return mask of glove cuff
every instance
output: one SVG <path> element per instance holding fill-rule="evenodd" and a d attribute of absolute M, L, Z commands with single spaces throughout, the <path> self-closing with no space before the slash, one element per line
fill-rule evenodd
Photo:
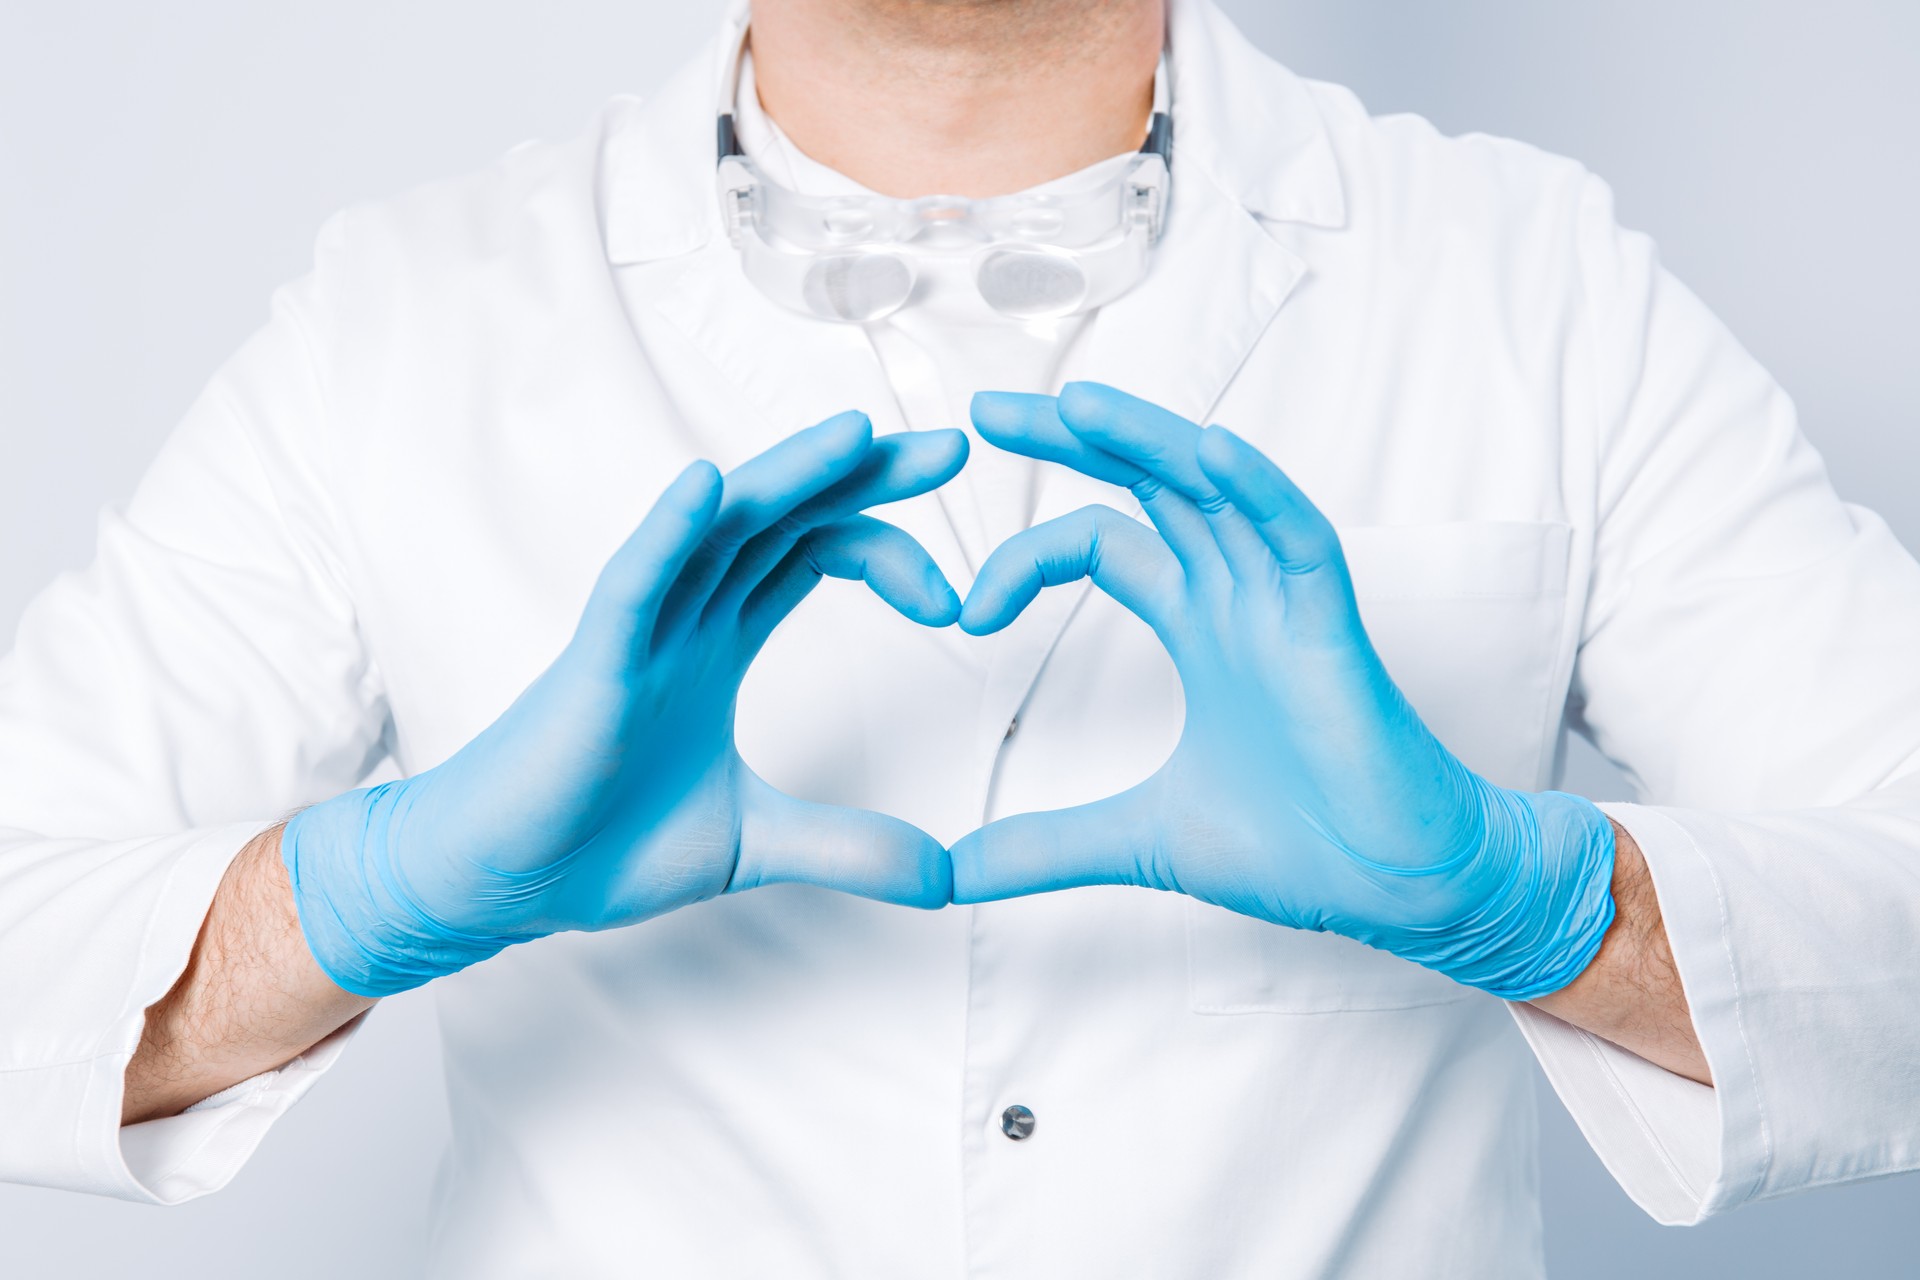
<path fill-rule="evenodd" d="M 409 781 L 399 781 L 342 795 L 297 813 L 282 830 L 281 847 L 303 933 L 318 964 L 339 987 L 354 994 L 379 998 L 405 991 L 488 958 L 522 938 L 466 934 L 448 927 L 420 905 L 389 854 L 409 806 Z"/>
<path fill-rule="evenodd" d="M 1598 951 L 1616 911 L 1611 892 L 1615 840 L 1611 821 L 1586 799 L 1560 792 L 1526 793 L 1504 789 L 1478 779 L 1483 825 L 1480 847 L 1462 869 L 1471 880 L 1490 882 L 1497 887 L 1465 916 L 1446 924 L 1405 931 L 1379 943 L 1403 957 L 1506 1000 L 1529 1001 L 1565 987 L 1583 972 Z"/>

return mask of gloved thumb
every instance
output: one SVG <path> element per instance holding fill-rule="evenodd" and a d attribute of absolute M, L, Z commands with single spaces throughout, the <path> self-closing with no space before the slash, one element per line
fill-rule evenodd
<path fill-rule="evenodd" d="M 742 795 L 743 817 L 738 864 L 728 892 L 774 883 L 803 883 L 898 905 L 935 909 L 949 904 L 953 880 L 947 851 L 935 838 L 903 820 L 868 810 L 802 801 L 777 790 L 746 769 Z"/>
<path fill-rule="evenodd" d="M 1153 783 L 1149 781 L 1112 797 L 1074 808 L 1014 815 L 986 825 L 964 837 L 951 848 L 954 903 L 989 901 L 1087 885 L 1122 884 L 1171 889 L 1179 887 L 1166 881 Z"/>

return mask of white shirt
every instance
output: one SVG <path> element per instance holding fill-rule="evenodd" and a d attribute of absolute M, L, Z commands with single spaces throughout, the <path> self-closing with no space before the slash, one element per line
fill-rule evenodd
<path fill-rule="evenodd" d="M 1111 887 L 921 914 L 794 886 L 751 891 L 625 930 L 532 942 L 438 984 L 456 1146 L 441 1199 L 437 1274 L 464 1277 L 671 1275 L 1531 1276 L 1540 1272 L 1530 1049 L 1622 1185 L 1664 1222 L 1920 1162 L 1919 1052 L 1920 570 L 1876 518 L 1837 500 L 1783 393 L 1612 214 L 1605 187 L 1571 163 L 1487 137 L 1450 140 L 1272 65 L 1201 0 L 1178 0 L 1170 48 L 1180 131 L 1171 222 L 1145 282 L 1103 310 L 1087 336 L 1084 371 L 1195 418 L 1227 422 L 1284 465 L 1340 526 L 1372 636 L 1412 703 L 1465 762 L 1504 786 L 1548 786 L 1565 732 L 1583 732 L 1628 770 L 1645 803 L 1609 807 L 1645 852 L 1717 1089 L 1686 1082 L 1585 1034 L 1344 940 L 1269 926 L 1173 896 Z M 697 454 L 733 466 L 803 424 L 858 406 L 884 431 L 907 426 L 864 333 L 786 313 L 753 291 L 720 229 L 712 179 L 718 52 L 644 103 L 616 101 L 590 135 L 342 215 L 322 233 L 314 274 L 279 294 L 272 322 L 219 373 L 101 541 L 98 561 L 32 605 L 0 683 L 0 1177 L 166 1203 L 216 1189 L 350 1041 L 350 1032 L 188 1114 L 119 1130 L 119 1083 L 145 1008 L 172 985 L 234 851 L 289 808 L 354 786 L 373 767 L 428 768 L 485 727 L 561 648 L 600 565 L 679 467 Z M 906 624 L 853 584 L 827 584 L 778 632 L 743 693 L 738 734 L 747 760 L 796 795 L 880 807 L 949 840 L 987 818 L 1106 795 L 1152 771 L 1180 732 L 1179 683 L 1148 629 L 1096 591 L 1059 588 L 990 640 Z M 885 508 L 960 579 L 966 557 L 940 500 Z M 1125 494 L 1044 466 L 1033 519 Z M 1016 1102 L 1038 1117 L 1032 1139 L 1008 1142 L 998 1116 Z"/>

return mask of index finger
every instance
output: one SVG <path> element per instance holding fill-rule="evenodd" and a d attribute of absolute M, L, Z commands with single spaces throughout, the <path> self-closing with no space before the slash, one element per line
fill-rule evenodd
<path fill-rule="evenodd" d="M 1060 420 L 1069 433 L 1083 445 L 1146 472 L 1196 502 L 1207 503 L 1217 500 L 1220 493 L 1198 465 L 1197 453 L 1201 430 L 1200 426 L 1161 406 L 1099 383 L 1074 381 L 1063 388 L 1057 401 Z"/>
<path fill-rule="evenodd" d="M 1062 421 L 1056 396 L 982 390 L 971 401 L 971 419 L 982 438 L 997 447 L 1029 457 L 1064 465 L 1083 474 L 1128 489 L 1147 477 L 1142 469 L 1077 437 Z"/>
<path fill-rule="evenodd" d="M 655 625 L 656 645 L 681 635 L 699 619 L 706 604 L 745 545 L 758 534 L 853 474 L 873 447 L 872 425 L 864 413 L 846 412 L 790 436 L 731 471 L 723 479 L 720 506 L 701 545 L 685 564 L 660 610 Z"/>

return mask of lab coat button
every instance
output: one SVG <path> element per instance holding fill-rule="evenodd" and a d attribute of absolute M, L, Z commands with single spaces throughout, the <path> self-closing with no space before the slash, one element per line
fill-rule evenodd
<path fill-rule="evenodd" d="M 1003 740 L 1011 738 L 1014 734 L 1018 727 L 1018 720 L 1016 716 L 1009 723 L 1004 735 Z"/>
<path fill-rule="evenodd" d="M 1016 1104 L 1008 1107 L 1003 1111 L 1000 1121 L 1001 1128 L 1006 1137 L 1014 1141 L 1023 1141 L 1032 1135 L 1036 1125 L 1036 1120 L 1033 1112 L 1028 1107 Z"/>

